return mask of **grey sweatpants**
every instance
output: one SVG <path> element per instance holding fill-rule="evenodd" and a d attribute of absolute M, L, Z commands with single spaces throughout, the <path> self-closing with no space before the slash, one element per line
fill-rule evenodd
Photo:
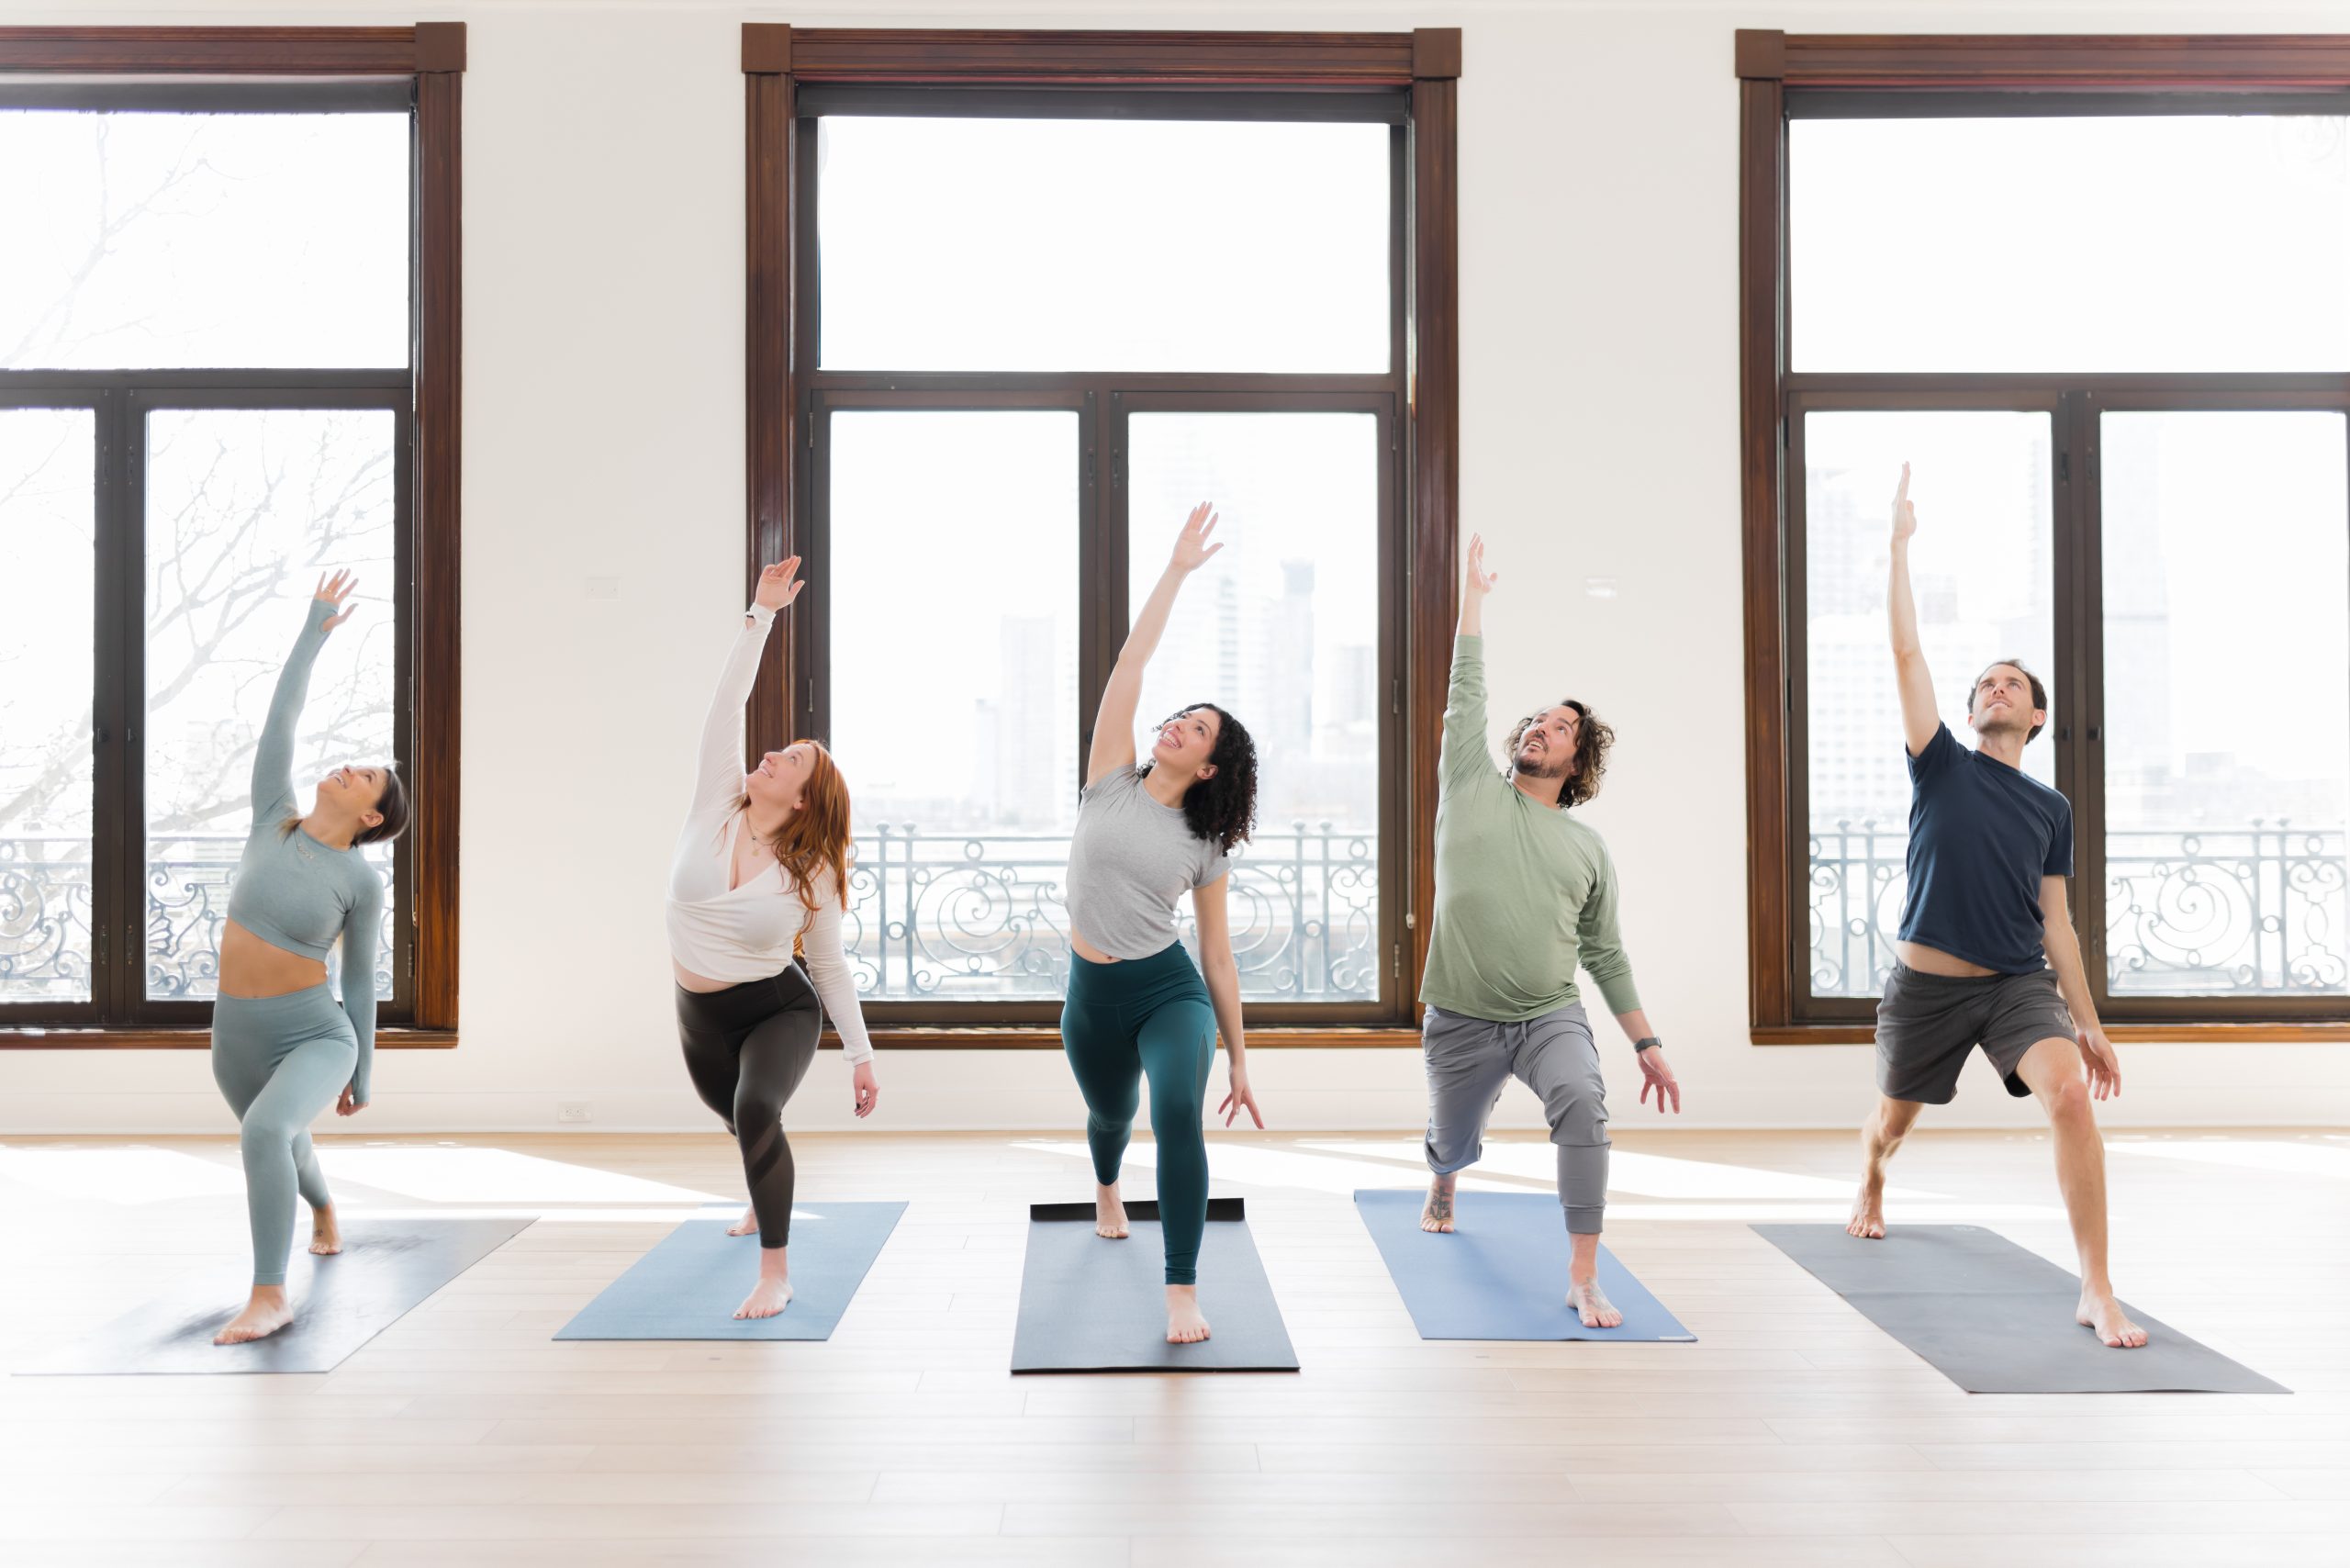
<path fill-rule="evenodd" d="M 1607 1179 L 1609 1145 L 1604 1080 L 1594 1036 L 1584 1010 L 1578 1002 L 1521 1023 L 1500 1023 L 1461 1015 L 1429 1006 L 1424 1017 L 1424 1050 L 1430 1096 L 1430 1115 L 1424 1151 L 1430 1170 L 1441 1175 L 1472 1166 L 1482 1155 L 1483 1131 L 1507 1081 L 1514 1076 L 1528 1084 L 1541 1100 L 1557 1155 L 1558 1188 L 1569 1233 L 1597 1235 L 1602 1228 Z"/>

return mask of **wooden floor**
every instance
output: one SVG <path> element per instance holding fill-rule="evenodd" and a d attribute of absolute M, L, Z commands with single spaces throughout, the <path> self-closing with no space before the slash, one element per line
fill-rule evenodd
<path fill-rule="evenodd" d="M 1298 1374 L 1013 1378 L 1006 1373 L 1028 1201 L 1085 1193 L 1081 1147 L 1064 1136 L 798 1137 L 802 1198 L 906 1197 L 912 1206 L 830 1343 L 744 1345 L 552 1343 L 554 1331 L 701 1199 L 740 1194 L 730 1143 L 719 1136 L 322 1139 L 345 1209 L 531 1210 L 542 1219 L 327 1376 L 0 1379 L 0 1562 L 275 1565 L 678 1562 L 1117 1565 L 1897 1564 L 1924 1568 L 2350 1563 L 2350 1136 L 2268 1132 L 2115 1139 L 2116 1272 L 2125 1297 L 2294 1388 L 2293 1395 L 1968 1396 L 1900 1348 L 1747 1229 L 1749 1220 L 1841 1218 L 1853 1143 L 1830 1135 L 1642 1135 L 1619 1129 L 1609 1243 L 1696 1335 L 1698 1345 L 1422 1343 L 1348 1200 L 1353 1187 L 1417 1183 L 1416 1140 L 1396 1133 L 1215 1142 L 1216 1192 L 1242 1194 L 1305 1370 Z M 205 1257 L 243 1247 L 230 1140 L 10 1140 L 0 1144 L 0 1338 L 11 1371 Z M 1924 1133 L 1900 1157 L 1893 1217 L 1983 1222 L 2070 1264 L 2042 1138 Z M 1483 1170 L 1498 1187 L 1547 1188 L 1548 1146 L 1497 1142 Z"/>

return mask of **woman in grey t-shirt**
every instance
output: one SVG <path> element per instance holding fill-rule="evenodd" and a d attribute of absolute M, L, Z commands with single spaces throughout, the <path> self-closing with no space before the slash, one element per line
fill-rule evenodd
<path fill-rule="evenodd" d="M 1100 700 L 1068 876 L 1073 964 L 1061 1026 L 1064 1047 L 1089 1110 L 1087 1137 L 1097 1179 L 1097 1235 L 1114 1239 L 1129 1234 L 1118 1182 L 1144 1076 L 1149 1078 L 1170 1343 L 1204 1341 L 1211 1331 L 1197 1305 L 1196 1269 L 1210 1187 L 1201 1114 L 1219 1029 L 1229 1055 L 1226 1126 L 1245 1108 L 1260 1129 L 1264 1124 L 1248 1083 L 1237 965 L 1231 950 L 1225 897 L 1228 850 L 1248 838 L 1254 818 L 1257 756 L 1245 726 L 1214 703 L 1190 705 L 1160 724 L 1147 766 L 1137 767 L 1134 729 L 1144 671 L 1164 632 L 1182 581 L 1222 547 L 1207 542 L 1216 521 L 1206 503 L 1192 511 L 1160 579 L 1138 611 Z M 1191 890 L 1205 980 L 1176 939 L 1176 904 Z"/>

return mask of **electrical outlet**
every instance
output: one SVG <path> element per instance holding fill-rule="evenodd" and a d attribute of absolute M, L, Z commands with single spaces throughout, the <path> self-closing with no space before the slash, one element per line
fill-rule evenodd
<path fill-rule="evenodd" d="M 558 1123 L 583 1125 L 590 1123 L 592 1119 L 589 1102 L 559 1102 L 556 1108 Z"/>

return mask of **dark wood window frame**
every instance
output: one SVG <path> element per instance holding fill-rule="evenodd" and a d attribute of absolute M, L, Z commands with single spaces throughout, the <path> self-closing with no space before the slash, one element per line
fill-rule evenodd
<path fill-rule="evenodd" d="M 1070 87 L 1177 95 L 1198 110 L 1227 97 L 1387 93 L 1407 106 L 1408 151 L 1397 183 L 1409 196 L 1403 228 L 1404 328 L 1388 375 L 1311 379 L 1361 384 L 1326 394 L 1380 410 L 1398 437 L 1394 484 L 1382 489 L 1383 530 L 1397 553 L 1382 569 L 1395 580 L 1384 654 L 1399 682 L 1402 712 L 1392 718 L 1406 763 L 1404 784 L 1381 809 L 1403 912 L 1393 931 L 1401 971 L 1380 1007 L 1336 1009 L 1309 1025 L 1252 1025 L 1250 1043 L 1303 1047 L 1417 1046 L 1412 1004 L 1432 913 L 1433 853 L 1426 821 L 1435 798 L 1436 732 L 1449 666 L 1458 499 L 1457 102 L 1461 36 L 1451 28 L 1365 34 L 955 31 L 795 28 L 782 24 L 744 24 L 748 274 L 746 587 L 762 562 L 799 551 L 818 527 L 811 479 L 823 406 L 921 389 L 909 406 L 957 407 L 953 375 L 847 376 L 816 371 L 812 280 L 798 270 L 813 241 L 812 200 L 798 97 L 800 88 L 950 89 L 966 104 Z M 967 1025 L 930 1014 L 901 1025 L 901 1002 L 877 1009 L 877 1046 L 1059 1048 L 1047 1010 L 998 1008 Z M 815 712 L 809 689 L 817 609 L 763 673 L 749 705 L 753 745 L 780 745 Z M 1078 377 L 1037 376 L 1029 407 L 1091 395 Z M 1096 612 L 1081 643 L 1089 674 L 1102 669 L 1108 616 Z M 1152 393 L 1172 395 L 1177 378 L 1118 375 L 1134 406 Z M 1237 388 L 1279 378 L 1220 377 Z M 1106 428 L 1123 429 L 1123 414 L 1103 409 Z"/>
<path fill-rule="evenodd" d="M 2095 419 L 2101 409 L 2188 408 L 2350 409 L 2350 375 L 1854 375 L 1790 372 L 1786 128 L 1791 108 L 1828 112 L 1994 114 L 2033 93 L 2037 113 L 2109 111 L 2120 95 L 2165 112 L 2209 112 L 2254 101 L 2269 110 L 2311 112 L 2311 95 L 2350 90 L 2350 36 L 1844 36 L 1740 30 L 1735 57 L 1740 85 L 1740 392 L 1747 722 L 1751 1039 L 1757 1045 L 1859 1043 L 1873 1038 L 1866 1001 L 1809 998 L 1801 975 L 1797 903 L 1807 825 L 1796 819 L 1802 723 L 1800 415 L 1820 408 L 2045 409 L 2051 416 L 2056 476 L 2058 691 L 2082 693 L 2076 710 L 2082 736 L 2058 736 L 2058 781 L 2076 803 L 2078 842 L 2102 834 L 2101 678 L 2096 638 L 2082 632 L 2098 615 Z M 2337 998 L 2247 999 L 2129 998 L 2111 1003 L 2107 1032 L 2121 1041 L 2350 1040 L 2350 1010 Z M 2102 887 L 2084 890 L 2073 902 L 2090 975 L 2103 1000 Z M 2101 837 L 2088 864 L 2102 867 Z"/>
<path fill-rule="evenodd" d="M 387 1047 L 450 1047 L 457 1043 L 460 653 L 460 112 L 466 32 L 462 22 L 382 28 L 0 27 L 0 84 L 25 101 L 196 108 L 235 104 L 238 79 L 266 79 L 273 105 L 297 106 L 285 93 L 308 78 L 319 106 L 330 106 L 370 84 L 408 80 L 414 130 L 409 369 L 403 379 L 359 372 L 20 372 L 0 374 L 0 403 L 50 397 L 96 409 L 101 426 L 130 420 L 142 407 L 382 407 L 403 414 L 395 500 L 400 624 L 395 678 L 407 683 L 407 724 L 394 749 L 409 782 L 414 823 L 399 856 L 410 924 L 394 959 L 404 1004 L 386 1008 L 377 1041 Z M 110 1014 L 94 1005 L 46 1012 L 23 1004 L 0 1007 L 0 1048 L 205 1048 L 204 1003 L 136 1003 L 117 996 Z M 106 817 L 102 785 L 99 833 L 121 840 L 106 857 L 126 888 L 136 882 L 135 825 Z M 131 735 L 101 736 L 95 760 L 101 779 L 127 779 L 140 765 Z M 143 902 L 132 899 L 118 934 L 132 948 L 143 946 Z M 123 642 L 125 610 L 99 619 L 102 678 L 109 644 Z M 135 507 L 137 498 L 101 490 L 100 509 Z"/>

